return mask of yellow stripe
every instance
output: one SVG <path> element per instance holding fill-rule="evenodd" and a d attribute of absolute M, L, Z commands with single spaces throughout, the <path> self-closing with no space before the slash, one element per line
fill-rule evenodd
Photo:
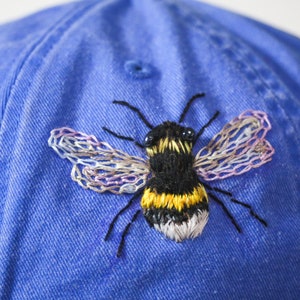
<path fill-rule="evenodd" d="M 191 153 L 192 145 L 193 144 L 186 141 L 184 141 L 178 140 L 177 142 L 174 140 L 167 137 L 159 140 L 157 145 L 155 145 L 151 147 L 147 147 L 146 149 L 148 156 L 153 156 L 158 153 L 163 153 L 166 149 L 180 153 Z"/>
<path fill-rule="evenodd" d="M 141 201 L 141 205 L 143 209 L 154 208 L 160 209 L 165 208 L 170 209 L 174 208 L 180 212 L 183 208 L 192 206 L 201 202 L 207 202 L 208 198 L 205 190 L 202 185 L 197 185 L 199 186 L 195 187 L 192 193 L 188 194 L 179 195 L 175 194 L 167 194 L 165 193 L 159 194 L 154 191 L 151 191 L 150 188 L 146 188 L 143 194 Z"/>

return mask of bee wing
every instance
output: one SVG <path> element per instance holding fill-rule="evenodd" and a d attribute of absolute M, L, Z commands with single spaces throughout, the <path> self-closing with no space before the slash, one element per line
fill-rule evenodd
<path fill-rule="evenodd" d="M 150 171 L 148 162 L 139 157 L 131 156 L 124 152 L 115 149 L 107 143 L 98 141 L 95 136 L 85 134 L 66 127 L 63 127 L 52 130 L 48 141 L 48 145 L 53 148 L 56 153 L 62 158 L 67 158 L 73 165 L 70 177 L 85 189 L 91 189 L 100 193 L 108 191 L 116 194 L 127 193 L 133 193 L 145 185 Z"/>
<path fill-rule="evenodd" d="M 267 132 L 272 128 L 267 116 L 264 112 L 249 110 L 243 113 L 224 126 L 222 130 L 214 136 L 207 146 L 202 148 L 195 157 L 194 166 L 198 175 L 204 179 L 210 181 L 210 180 L 223 179 L 235 175 L 239 175 L 248 171 L 253 168 L 256 168 L 270 161 L 275 151 L 269 142 L 265 139 Z"/>

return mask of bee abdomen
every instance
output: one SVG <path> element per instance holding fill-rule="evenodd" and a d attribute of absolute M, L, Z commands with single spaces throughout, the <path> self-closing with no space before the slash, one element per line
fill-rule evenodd
<path fill-rule="evenodd" d="M 163 233 L 167 237 L 177 242 L 181 242 L 185 239 L 198 237 L 202 232 L 208 220 L 208 216 L 209 212 L 207 202 L 203 202 L 190 207 L 185 209 L 180 212 L 175 209 L 158 209 L 152 208 L 144 210 L 144 215 L 149 224 L 159 231 Z"/>
<path fill-rule="evenodd" d="M 144 215 L 150 226 L 163 233 L 169 238 L 179 242 L 185 239 L 194 238 L 201 234 L 203 229 L 207 222 L 208 218 L 208 200 L 206 192 L 204 188 L 200 183 L 189 193 L 183 194 L 158 193 L 150 187 L 145 190 L 141 202 L 141 207 L 142 205 Z"/>

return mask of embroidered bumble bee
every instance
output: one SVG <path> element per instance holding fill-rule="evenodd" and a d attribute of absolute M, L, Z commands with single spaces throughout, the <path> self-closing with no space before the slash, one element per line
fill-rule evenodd
<path fill-rule="evenodd" d="M 48 143 L 61 158 L 67 158 L 73 165 L 71 173 L 72 179 L 85 189 L 90 189 L 99 193 L 108 192 L 119 194 L 129 193 L 134 195 L 127 204 L 116 215 L 110 225 L 106 235 L 105 240 L 109 237 L 118 218 L 141 195 L 141 206 L 143 214 L 150 226 L 161 232 L 167 237 L 178 242 L 199 236 L 202 232 L 208 220 L 209 210 L 208 202 L 210 198 L 220 205 L 238 231 L 241 232 L 241 228 L 223 202 L 217 197 L 218 193 L 229 197 L 232 202 L 244 206 L 252 216 L 266 227 L 266 221 L 252 210 L 251 206 L 234 198 L 230 192 L 211 186 L 204 182 L 227 178 L 231 176 L 243 174 L 253 168 L 257 168 L 271 160 L 274 150 L 265 137 L 271 126 L 267 116 L 264 112 L 251 110 L 244 112 L 224 126 L 222 130 L 213 137 L 211 141 L 194 156 L 193 147 L 204 131 L 218 117 L 218 110 L 214 115 L 197 133 L 191 127 L 185 127 L 181 125 L 193 101 L 205 94 L 196 94 L 189 100 L 180 117 L 178 123 L 167 121 L 155 127 L 151 125 L 139 109 L 124 101 L 113 101 L 113 103 L 124 106 L 136 113 L 143 122 L 150 130 L 146 136 L 143 144 L 138 143 L 131 137 L 120 135 L 105 127 L 103 129 L 116 137 L 134 142 L 140 147 L 146 149 L 147 159 L 130 155 L 114 148 L 106 142 L 99 141 L 93 136 L 65 127 L 52 130 Z M 125 242 L 125 238 L 131 225 L 136 219 L 141 210 L 138 210 L 123 232 L 117 255 L 120 256 Z"/>

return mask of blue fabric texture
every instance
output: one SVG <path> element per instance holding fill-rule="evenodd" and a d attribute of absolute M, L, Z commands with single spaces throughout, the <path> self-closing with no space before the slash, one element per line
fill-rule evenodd
<path fill-rule="evenodd" d="M 0 221 L 0 299 L 300 299 L 299 187 L 300 151 L 299 143 L 300 93 L 300 41 L 294 37 L 262 24 L 199 2 L 180 0 L 112 0 L 92 1 L 88 0 L 57 7 L 0 27 Z M 145 157 L 145 153 L 133 143 L 116 138 L 102 130 L 102 125 L 142 142 L 148 130 L 133 112 L 123 107 L 111 104 L 114 99 L 125 100 L 141 109 L 151 123 L 157 125 L 166 120 L 176 121 L 190 97 L 199 92 L 205 92 L 207 96 L 195 102 L 186 116 L 185 125 L 199 130 L 218 109 L 221 115 L 206 131 L 195 147 L 195 151 L 206 144 L 226 123 L 246 109 L 262 110 L 268 114 L 272 124 L 268 139 L 276 150 L 272 161 L 243 175 L 213 182 L 212 185 L 232 192 L 236 198 L 252 205 L 253 209 L 266 219 L 269 226 L 265 228 L 251 216 L 247 210 L 230 202 L 225 196 L 220 196 L 244 230 L 240 235 L 217 203 L 210 201 L 210 218 L 201 236 L 193 240 L 175 243 L 149 227 L 141 214 L 130 228 L 121 259 L 115 256 L 124 229 L 140 205 L 138 201 L 120 217 L 108 242 L 102 241 L 113 217 L 130 199 L 130 195 L 99 194 L 83 189 L 70 179 L 71 163 L 59 158 L 46 143 L 52 128 L 67 126 L 95 136 L 130 154 Z"/>

